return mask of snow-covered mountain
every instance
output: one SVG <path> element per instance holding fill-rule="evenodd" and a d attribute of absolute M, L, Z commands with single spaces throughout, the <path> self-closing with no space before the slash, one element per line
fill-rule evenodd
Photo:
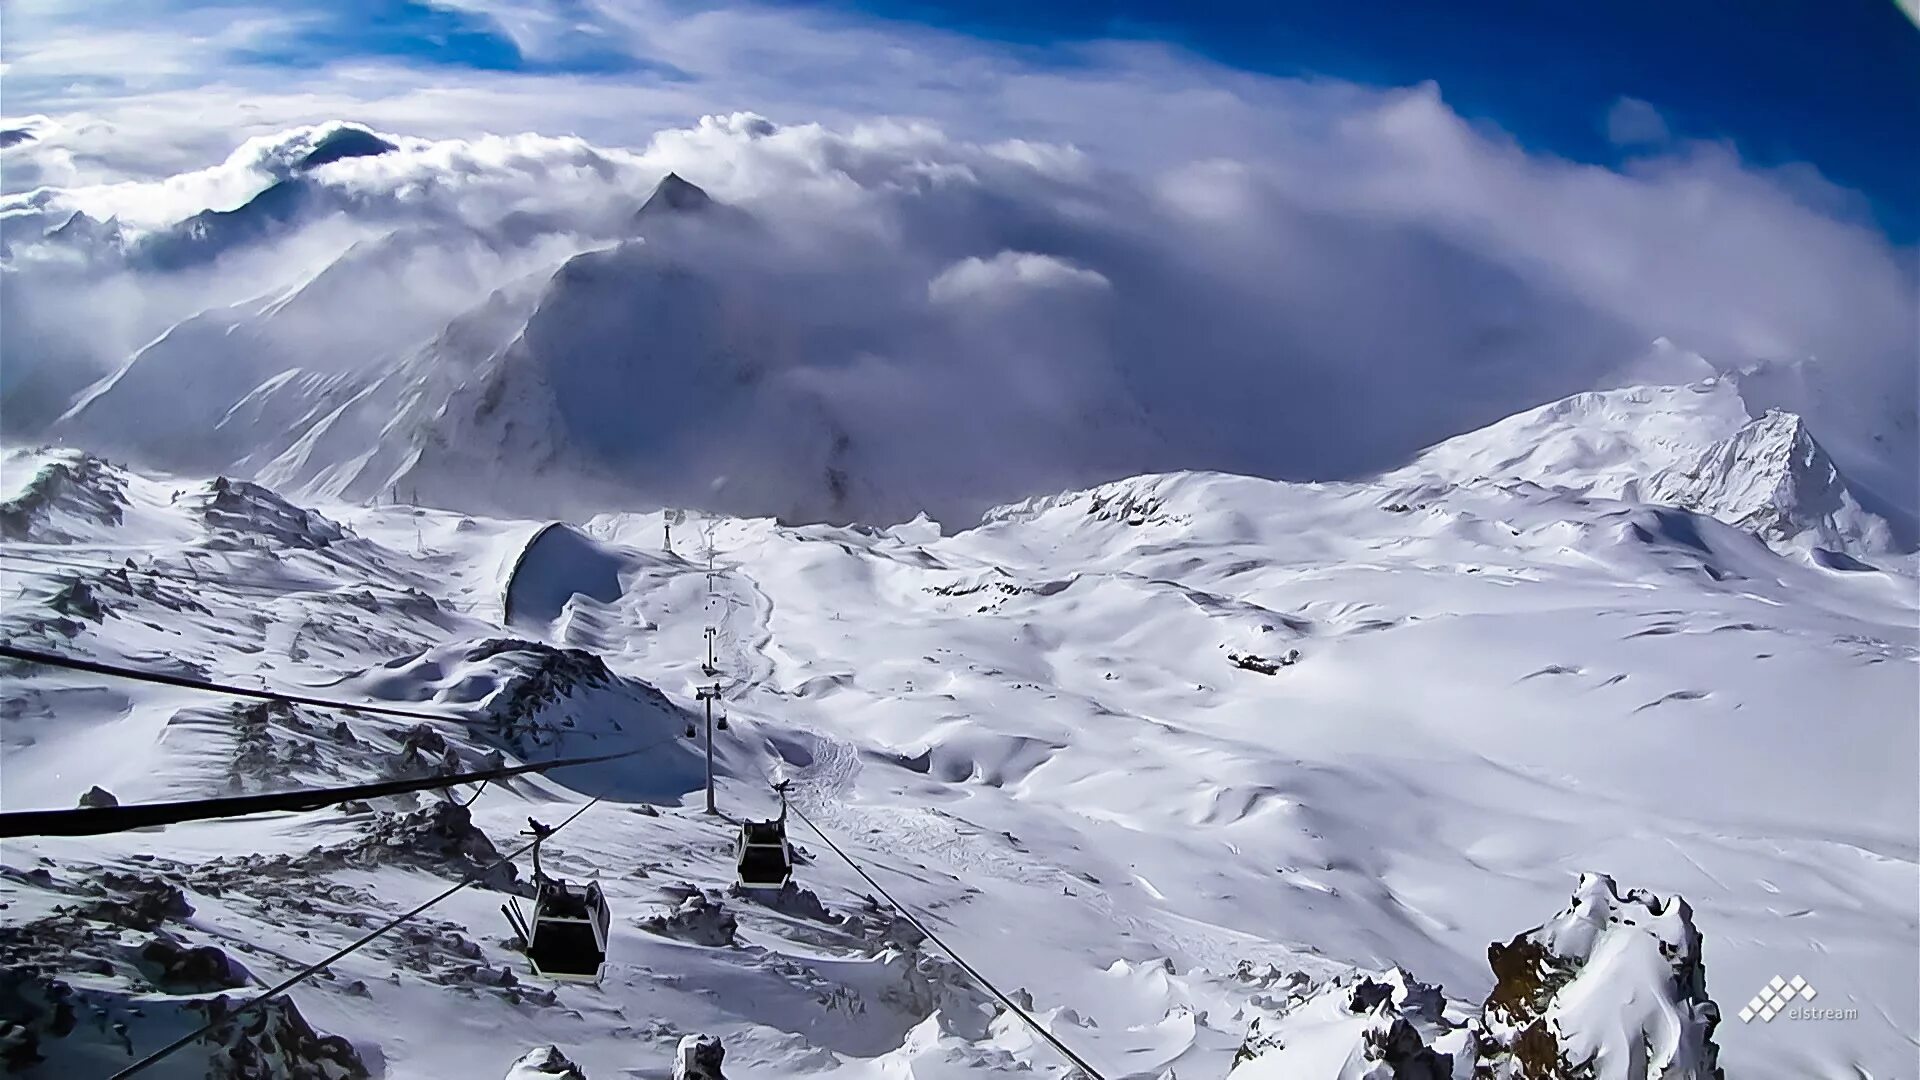
<path fill-rule="evenodd" d="M 358 244 L 320 275 L 284 295 L 197 316 L 171 330 L 84 393 L 53 430 L 61 439 L 187 470 L 233 470 L 295 493 L 347 499 L 400 498 L 476 512 L 571 516 L 647 502 L 743 510 L 771 507 L 788 520 L 903 519 L 922 507 L 898 459 L 918 453 L 874 438 L 871 420 L 788 373 L 782 358 L 812 348 L 823 331 L 783 295 L 780 277 L 716 279 L 702 269 L 700 251 L 765 242 L 754 221 L 671 174 L 635 215 L 636 237 L 507 282 L 482 281 L 468 271 L 478 238 L 399 233 Z M 1866 558 L 1913 546 L 1911 516 L 1870 494 L 1868 511 L 1799 417 L 1773 409 L 1753 417 L 1735 379 L 1711 377 L 1692 384 L 1583 392 L 1443 442 L 1382 479 L 1410 491 L 1519 480 L 1602 498 L 1627 498 L 1697 510 L 1781 542 Z M 464 278 L 451 297 L 497 284 L 483 304 L 447 319 L 450 309 L 415 304 L 404 317 L 333 327 L 339 290 L 364 273 Z M 1141 447 L 1151 443 L 1152 406 L 1118 401 L 1087 413 L 1087 423 L 1134 425 Z M 152 402 L 184 387 L 189 408 L 152 409 Z M 395 355 L 382 350 L 415 339 L 421 342 Z"/>
<path fill-rule="evenodd" d="M 49 431 L 53 438 L 173 469 L 240 472 L 295 492 L 347 498 L 405 497 L 455 509 L 527 514 L 581 514 L 617 507 L 674 502 L 802 520 L 902 520 L 924 508 L 940 472 L 968 468 L 926 447 L 927 431 L 892 429 L 885 414 L 818 383 L 800 364 L 886 345 L 817 304 L 819 288 L 797 280 L 773 253 L 775 239 L 750 216 L 670 173 L 634 214 L 626 237 L 557 261 L 527 251 L 498 263 L 499 237 L 444 227 L 412 227 L 359 241 L 313 277 L 263 297 L 193 316 L 173 327 L 85 391 Z M 1082 445 L 1152 441 L 1138 404 L 1095 397 L 1065 404 L 1071 416 L 1014 413 L 994 424 L 1032 425 L 1051 449 L 1027 462 L 1039 483 L 1086 478 L 1104 465 Z M 341 321 L 337 313 L 360 306 L 369 281 L 431 281 L 433 290 L 376 317 Z M 184 396 L 180 407 L 154 408 L 172 392 Z"/>
<path fill-rule="evenodd" d="M 530 976 L 496 909 L 528 868 L 456 895 L 407 932 L 341 961 L 261 1021 L 179 1059 L 179 1075 L 240 1075 L 268 1054 L 337 1076 L 664 1075 L 687 1035 L 719 1036 L 731 1077 L 949 1077 L 1026 1069 L 1059 1076 L 1064 1065 L 798 825 L 798 889 L 775 898 L 733 892 L 729 825 L 700 813 L 702 763 L 683 734 L 712 626 L 730 726 L 718 741 L 721 808 L 734 815 L 770 814 L 769 778 L 790 778 L 797 806 L 1106 1076 L 1297 1077 L 1456 1076 L 1469 1055 L 1510 1075 L 1697 1076 L 1898 1076 L 1910 1065 L 1916 989 L 1913 678 L 1920 655 L 1913 569 L 1905 560 L 1839 565 L 1698 512 L 1515 480 L 1295 484 L 1201 472 L 1144 476 L 1010 505 L 956 534 L 924 521 L 882 530 L 694 515 L 663 552 L 660 514 L 604 514 L 573 524 L 296 498 L 240 481 L 151 476 L 62 451 L 0 462 L 8 641 L 112 661 L 431 712 L 439 722 L 256 705 L 10 664 L 0 714 L 0 790 L 7 810 L 326 784 L 664 742 L 640 758 L 489 786 L 469 809 L 428 797 L 103 838 L 10 840 L 0 861 L 0 970 L 15 1010 L 3 1044 L 35 1077 L 105 1073 L 197 1021 L 208 997 L 275 980 L 508 848 L 527 825 L 602 800 L 547 846 L 548 870 L 601 880 L 615 907 L 609 974 L 600 986 L 550 986 Z M 1740 1007 L 1777 976 L 1817 988 L 1816 1016 L 1741 1020 Z M 1570 1072 L 1525 1064 L 1549 1038 Z"/>
<path fill-rule="evenodd" d="M 1461 484 L 1527 483 L 1588 497 L 1632 500 L 1696 511 L 1751 531 L 1769 541 L 1828 552 L 1869 556 L 1911 550 L 1915 538 L 1911 516 L 1870 495 L 1865 497 L 1883 512 L 1869 511 L 1799 415 L 1768 409 L 1755 417 L 1734 379 L 1711 378 L 1683 386 L 1634 387 L 1582 393 L 1502 420 L 1428 449 L 1409 465 L 1384 476 L 1383 482 L 1408 489 L 1408 497 Z"/>
<path fill-rule="evenodd" d="M 1091 209 L 1066 175 L 1002 148 L 904 147 L 858 142 L 794 163 L 751 156 L 800 134 L 745 115 L 661 138 L 741 140 L 739 162 L 706 166 L 740 201 L 721 200 L 679 174 L 573 141 L 427 142 L 337 122 L 254 139 L 218 168 L 176 178 L 166 211 L 122 219 L 113 193 L 47 191 L 0 201 L 8 232 L 3 409 L 10 445 L 49 439 L 155 468 L 248 477 L 300 498 L 406 499 L 469 512 L 570 516 L 672 503 L 789 520 L 897 522 L 922 511 L 958 525 L 999 501 L 1151 471 L 1200 467 L 1272 476 L 1349 479 L 1394 469 L 1411 483 L 1521 479 L 1618 496 L 1670 467 L 1660 498 L 1763 524 L 1771 539 L 1860 556 L 1913 544 L 1915 426 L 1909 401 L 1858 402 L 1815 366 L 1730 356 L 1708 361 L 1557 297 L 1521 302 L 1511 275 L 1436 237 L 1419 245 L 1439 262 L 1418 274 L 1462 291 L 1436 307 L 1364 313 L 1317 346 L 1320 324 L 1366 283 L 1415 272 L 1379 235 L 1308 273 L 1289 267 L 1254 294 L 1213 276 L 1240 264 L 1149 244 L 1140 232 L 1181 203 Z M 1798 492 L 1783 519 L 1762 508 L 1779 453 L 1752 437 L 1704 464 L 1694 459 L 1771 410 L 1795 411 L 1846 494 Z M 1420 332 L 1419 363 L 1376 332 L 1386 325 Z M 1047 197 L 1010 215 L 1003 199 L 1037 186 Z M 1647 388 L 1567 393 L 1628 378 Z M 1818 487 L 1819 462 L 1788 472 Z M 965 157 L 937 169 L 924 155 Z"/>
<path fill-rule="evenodd" d="M 1391 482 L 1410 484 L 1525 481 L 1604 499 L 1627 497 L 1650 470 L 1657 472 L 1688 461 L 1706 447 L 1732 435 L 1749 420 L 1744 401 L 1731 381 L 1715 379 L 1681 386 L 1638 386 L 1618 390 L 1585 392 L 1516 414 L 1428 449 L 1405 468 L 1386 477 Z"/>
<path fill-rule="evenodd" d="M 1751 530 L 1766 538 L 1791 542 L 1806 537 L 1809 542 L 1834 551 L 1889 551 L 1896 543 L 1891 524 L 1864 509 L 1824 449 L 1812 438 L 1803 419 L 1791 413 L 1770 411 L 1700 452 L 1695 459 L 1666 467 L 1649 478 L 1641 495 L 1646 501 L 1694 509 Z"/>

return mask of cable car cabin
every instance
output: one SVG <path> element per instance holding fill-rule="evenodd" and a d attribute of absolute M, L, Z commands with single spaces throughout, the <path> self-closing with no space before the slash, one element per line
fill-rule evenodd
<path fill-rule="evenodd" d="M 610 916 L 608 906 L 597 881 L 581 886 L 550 878 L 538 882 L 527 954 L 535 975 L 556 980 L 598 982 L 604 965 Z"/>
<path fill-rule="evenodd" d="M 739 885 L 744 888 L 779 890 L 792 879 L 793 852 L 787 838 L 784 819 L 764 822 L 742 822 L 736 850 Z"/>

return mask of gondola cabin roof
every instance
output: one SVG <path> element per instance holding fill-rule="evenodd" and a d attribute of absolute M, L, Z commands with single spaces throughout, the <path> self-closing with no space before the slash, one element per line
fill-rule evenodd
<path fill-rule="evenodd" d="M 746 843 L 752 845 L 780 845 L 785 843 L 785 829 L 783 823 L 776 821 L 766 822 L 747 822 L 743 824 L 743 838 Z"/>
<path fill-rule="evenodd" d="M 542 884 L 538 897 L 537 919 L 589 919 L 606 909 L 605 901 L 597 882 L 590 882 L 583 886 L 576 886 L 564 881 L 550 881 Z"/>

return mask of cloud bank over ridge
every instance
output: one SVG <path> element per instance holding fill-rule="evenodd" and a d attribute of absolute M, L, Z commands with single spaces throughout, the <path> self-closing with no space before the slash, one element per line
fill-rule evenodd
<path fill-rule="evenodd" d="M 1541 156 L 1455 114 L 1432 86 L 1390 90 L 1228 73 L 1160 48 L 1114 46 L 1079 76 L 922 41 L 955 55 L 955 81 L 991 86 L 981 112 L 1036 102 L 1022 129 L 1060 138 L 990 136 L 980 118 L 849 117 L 903 59 L 887 51 L 813 123 L 728 111 L 658 128 L 630 142 L 532 134 L 419 137 L 411 125 L 375 122 L 392 151 L 327 161 L 292 179 L 298 190 L 259 227 L 215 229 L 239 238 L 187 266 L 145 266 L 141 246 L 205 222 L 206 211 L 252 212 L 330 126 L 257 134 L 216 165 L 17 192 L 0 202 L 7 257 L 5 422 L 11 437 L 58 428 L 76 395 L 184 321 L 237 304 L 223 319 L 358 325 L 346 339 L 287 361 L 312 378 L 351 378 L 421 347 L 503 288 L 536 307 L 569 256 L 636 240 L 635 213 L 663 174 L 678 173 L 751 218 L 751 229 L 657 248 L 712 288 L 732 323 L 763 320 L 747 367 L 821 420 L 804 453 L 777 439 L 781 456 L 851 457 L 874 494 L 852 497 L 861 515 L 893 516 L 922 507 L 961 517 L 989 502 L 1146 469 L 1215 468 L 1294 478 L 1338 478 L 1396 466 L 1425 444 L 1592 385 L 1661 376 L 1658 337 L 1727 371 L 1769 365 L 1789 373 L 1767 384 L 1807 415 L 1838 458 L 1910 506 L 1911 470 L 1889 465 L 1914 438 L 1915 255 L 1878 235 L 1812 170 L 1756 170 L 1722 144 L 1667 141 L 1618 170 Z M 73 117 L 37 116 L 5 159 L 54 178 L 87 141 Z M 649 365 L 712 365 L 708 341 L 686 355 L 625 356 L 627 391 L 676 385 Z M 763 464 L 703 448 L 677 464 L 709 488 Z M 358 116 L 402 116 L 405 97 L 375 94 L 352 103 Z M 540 121 L 553 102 L 537 94 L 506 117 Z M 908 91 L 899 101 L 939 114 L 936 98 Z M 707 49 L 732 55 L 740 39 L 717 31 Z M 447 94 L 463 101 L 488 80 L 470 77 Z M 851 48 L 804 35 L 797 48 Z M 421 128 L 461 124 L 456 107 Z"/>

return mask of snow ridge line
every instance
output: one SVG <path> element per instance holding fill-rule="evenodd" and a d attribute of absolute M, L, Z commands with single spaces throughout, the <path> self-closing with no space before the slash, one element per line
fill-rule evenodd
<path fill-rule="evenodd" d="M 0 641 L 0 658 L 69 669 L 88 673 L 203 691 L 325 709 L 350 711 L 432 722 L 461 722 L 462 718 L 453 715 L 418 712 L 373 705 L 309 697 L 268 690 L 257 690 L 164 673 L 123 668 L 84 659 L 22 648 Z"/>

